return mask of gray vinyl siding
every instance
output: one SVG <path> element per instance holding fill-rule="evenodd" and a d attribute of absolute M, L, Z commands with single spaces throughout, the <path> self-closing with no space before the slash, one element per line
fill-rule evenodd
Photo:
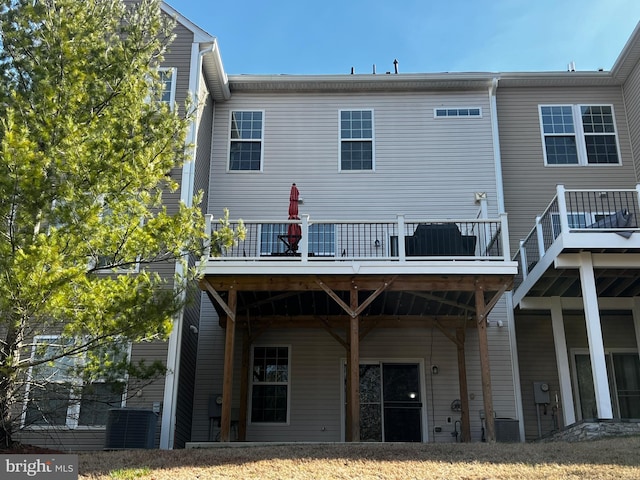
<path fill-rule="evenodd" d="M 273 329 L 266 332 L 257 339 L 254 345 L 271 345 L 290 346 L 290 412 L 288 425 L 254 424 L 247 422 L 247 441 L 342 441 L 343 401 L 341 367 L 347 356 L 345 349 L 323 329 Z M 436 328 L 426 329 L 374 329 L 360 343 L 360 361 L 418 361 L 422 363 L 422 377 L 427 428 L 424 434 L 432 442 L 454 442 L 455 438 L 452 433 L 460 414 L 451 410 L 451 402 L 460 398 L 458 377 L 457 348 Z M 201 326 L 199 338 L 200 344 L 196 380 L 192 441 L 208 441 L 209 437 L 208 401 L 211 396 L 221 393 L 223 367 L 225 330 L 219 327 L 217 317 L 208 299 L 203 306 Z M 516 418 L 516 413 L 509 342 L 509 326 L 506 319 L 504 301 L 500 301 L 490 316 L 489 341 L 493 396 L 496 416 L 500 418 Z M 482 434 L 480 414 L 483 404 L 477 333 L 475 329 L 468 329 L 465 343 L 472 439 L 480 442 Z M 233 408 L 236 413 L 239 406 L 242 333 L 236 332 L 234 366 Z M 431 365 L 438 365 L 439 373 L 432 376 Z M 497 319 L 502 319 L 505 324 L 504 328 L 496 328 Z M 442 431 L 436 434 L 433 427 L 441 427 Z M 218 431 L 217 426 L 213 431 L 212 439 Z"/>
<path fill-rule="evenodd" d="M 333 94 L 234 94 L 230 101 L 216 105 L 214 124 L 209 212 L 219 217 L 222 208 L 229 207 L 231 218 L 256 219 L 286 217 L 290 184 L 296 182 L 304 201 L 299 211 L 314 218 L 378 220 L 393 219 L 400 213 L 421 218 L 474 218 L 479 208 L 474 202 L 474 191 L 488 192 L 490 212 L 496 212 L 496 186 L 488 92 L 476 92 Z M 372 109 L 374 117 L 375 171 L 357 171 L 339 172 L 339 110 Z M 228 172 L 230 110 L 264 110 L 263 172 Z M 442 106 L 480 106 L 483 111 L 483 118 L 450 119 L 434 119 L 433 109 Z"/>
<path fill-rule="evenodd" d="M 624 97 L 628 120 L 630 139 L 636 174 L 636 182 L 640 179 L 639 173 L 640 171 L 640 61 L 635 66 L 625 83 L 623 87 Z"/>
<path fill-rule="evenodd" d="M 212 96 L 207 92 L 206 98 L 199 100 L 203 102 L 201 114 L 199 118 L 196 143 L 197 147 L 196 153 L 194 183 L 194 193 L 202 192 L 203 196 L 201 204 L 203 213 L 206 213 L 209 196 L 209 182 L 211 159 L 211 148 L 212 130 L 214 103 Z M 204 87 L 205 83 L 203 78 L 201 78 L 200 85 Z"/>
<path fill-rule="evenodd" d="M 511 251 L 517 251 L 520 239 L 525 238 L 534 226 L 535 216 L 541 214 L 554 197 L 556 184 L 563 184 L 568 188 L 588 189 L 593 188 L 635 188 L 635 176 L 625 108 L 620 87 L 592 88 L 547 88 L 498 88 L 497 103 L 505 201 L 505 206 L 508 213 Z M 538 108 L 539 104 L 613 104 L 622 165 L 554 166 L 545 166 Z"/>
<path fill-rule="evenodd" d="M 551 414 L 557 393 L 560 404 L 561 399 L 551 318 L 547 312 L 531 313 L 522 311 L 517 313 L 516 321 L 517 343 L 521 373 L 521 384 L 526 440 L 533 440 L 538 438 L 537 418 L 533 394 L 533 382 L 545 382 L 549 384 L 552 404 L 548 406 L 546 416 L 541 407 L 540 412 L 541 431 L 543 436 L 551 432 L 554 427 Z M 601 320 L 604 346 L 605 350 L 620 348 L 636 351 L 637 346 L 633 321 L 630 313 L 613 314 L 601 312 Z M 564 318 L 566 342 L 570 363 L 572 349 L 588 349 L 588 343 L 584 315 L 566 314 Z M 558 411 L 558 426 L 563 427 L 562 412 Z M 574 407 L 576 393 L 574 390 Z"/>
<path fill-rule="evenodd" d="M 222 382 L 224 359 L 224 336 L 225 332 L 219 325 L 217 315 L 210 300 L 205 293 L 201 293 L 201 317 L 199 325 L 198 342 L 198 354 L 196 366 L 194 386 L 194 397 L 192 427 L 192 441 L 209 441 L 209 426 L 208 403 L 211 396 L 222 393 Z M 234 365 L 238 366 L 239 359 Z"/>

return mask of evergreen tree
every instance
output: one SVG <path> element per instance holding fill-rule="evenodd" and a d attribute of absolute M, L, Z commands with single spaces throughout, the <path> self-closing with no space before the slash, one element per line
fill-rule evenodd
<path fill-rule="evenodd" d="M 183 305 L 181 288 L 197 273 L 185 267 L 183 279 L 161 277 L 158 267 L 173 264 L 201 251 L 204 229 L 197 198 L 192 207 L 162 199 L 179 187 L 171 177 L 189 155 L 185 143 L 188 119 L 181 108 L 173 108 L 160 101 L 161 83 L 157 69 L 172 38 L 172 20 L 161 13 L 158 0 L 125 3 L 121 0 L 0 0 L 0 448 L 8 446 L 24 408 L 25 378 L 30 369 L 64 360 L 80 383 L 106 377 L 121 378 L 126 370 L 142 377 L 158 371 L 118 361 L 117 348 L 132 343 L 167 339 L 173 318 Z M 35 350 L 33 338 L 45 334 L 59 335 L 53 345 Z M 53 376 L 38 378 L 43 389 Z"/>

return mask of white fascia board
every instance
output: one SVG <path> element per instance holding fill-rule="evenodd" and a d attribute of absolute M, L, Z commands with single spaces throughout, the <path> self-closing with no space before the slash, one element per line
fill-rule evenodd
<path fill-rule="evenodd" d="M 634 268 L 640 268 L 640 254 L 622 253 L 593 253 L 592 258 L 593 268 L 621 269 Z M 579 268 L 581 265 L 580 254 L 576 253 L 566 253 L 558 256 L 555 260 L 554 264 L 556 268 Z"/>
<path fill-rule="evenodd" d="M 308 262 L 303 266 L 300 261 L 290 261 L 284 260 L 271 262 L 223 261 L 214 261 L 208 262 L 203 271 L 203 275 L 317 275 L 351 275 L 355 274 L 364 275 L 515 275 L 517 271 L 517 262 L 485 262 L 463 261 L 447 262 L 443 261 L 407 263 L 401 266 L 397 263 L 381 262 Z"/>
<path fill-rule="evenodd" d="M 634 301 L 632 297 L 598 297 L 598 303 L 600 310 L 632 310 Z M 552 305 L 549 297 L 529 297 L 520 301 L 519 305 L 521 310 L 550 310 Z M 562 310 L 584 310 L 584 303 L 582 297 L 560 297 Z"/>
<path fill-rule="evenodd" d="M 161 2 L 161 10 L 168 15 L 174 18 L 175 20 L 193 33 L 194 37 L 193 41 L 199 43 L 212 42 L 216 38 L 192 22 L 172 7 L 165 2 Z"/>
<path fill-rule="evenodd" d="M 640 23 L 639 21 L 634 30 L 630 36 L 611 69 L 611 76 L 618 78 L 621 73 L 626 74 L 622 70 L 632 71 L 638 59 L 638 45 L 640 42 Z M 627 73 L 621 80 L 625 81 Z M 628 65 L 627 62 L 631 62 L 631 65 Z"/>

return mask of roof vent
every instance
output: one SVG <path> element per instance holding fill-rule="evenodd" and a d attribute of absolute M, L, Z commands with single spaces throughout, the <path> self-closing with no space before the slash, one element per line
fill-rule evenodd
<path fill-rule="evenodd" d="M 571 72 L 575 72 L 576 70 L 576 66 L 574 61 L 571 61 L 567 66 L 567 71 Z"/>

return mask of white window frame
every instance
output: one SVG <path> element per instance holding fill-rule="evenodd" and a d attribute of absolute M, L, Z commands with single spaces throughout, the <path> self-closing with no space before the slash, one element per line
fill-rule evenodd
<path fill-rule="evenodd" d="M 26 425 L 31 386 L 33 382 L 33 366 L 28 369 L 24 403 L 21 416 L 21 428 L 29 430 L 70 429 L 68 430 L 86 430 L 105 429 L 107 425 L 80 425 L 79 421 L 82 396 L 70 391 L 69 395 L 65 425 L 44 425 L 40 424 Z M 45 341 L 47 345 L 60 339 L 60 335 L 39 335 L 34 337 L 30 358 L 33 359 L 37 348 Z M 126 403 L 128 378 L 126 377 L 121 379 L 125 385 L 122 395 L 120 406 L 124 407 Z M 69 377 L 68 382 L 74 387 L 84 387 L 83 381 L 76 377 Z M 127 359 L 130 359 L 131 353 L 131 344 L 129 343 L 126 350 Z M 83 360 L 79 357 L 75 357 L 73 363 L 75 364 Z M 91 383 L 105 383 L 104 378 Z"/>
<path fill-rule="evenodd" d="M 375 133 L 375 113 L 373 108 L 349 108 L 347 109 L 339 109 L 338 114 L 338 171 L 342 173 L 352 173 L 375 172 L 376 168 Z M 368 141 L 371 143 L 372 159 L 371 169 L 342 169 L 342 146 L 343 142 L 365 142 Z M 371 112 L 371 138 L 342 138 L 342 130 L 341 125 L 343 112 Z"/>
<path fill-rule="evenodd" d="M 251 352 L 250 366 L 249 393 L 248 420 L 249 424 L 255 425 L 282 426 L 286 426 L 290 425 L 291 406 L 292 358 L 292 348 L 290 344 L 258 344 L 252 345 Z M 287 401 L 286 422 L 258 422 L 252 420 L 253 400 L 253 390 L 255 385 L 283 385 L 286 383 L 287 389 Z M 286 348 L 288 357 L 287 372 L 287 382 L 256 382 L 253 377 L 253 373 L 255 354 L 255 348 Z"/>
<path fill-rule="evenodd" d="M 164 88 L 165 83 L 163 77 L 165 73 L 170 73 L 171 84 L 170 87 L 170 98 L 168 102 L 171 111 L 175 110 L 174 109 L 176 95 L 177 73 L 177 69 L 174 67 L 159 67 L 158 72 L 160 75 L 160 80 Z M 162 94 L 165 91 L 163 87 L 161 94 L 161 102 L 168 103 L 162 100 Z"/>
<path fill-rule="evenodd" d="M 242 174 L 259 173 L 263 172 L 264 166 L 264 148 L 265 126 L 266 115 L 265 110 L 259 109 L 252 109 L 247 108 L 243 109 L 234 109 L 229 111 L 228 131 L 227 135 L 228 143 L 227 166 L 226 169 L 227 173 L 238 173 Z M 260 168 L 255 170 L 237 169 L 231 169 L 231 147 L 234 142 L 241 142 L 245 143 L 254 142 L 260 144 Z M 261 131 L 259 139 L 244 139 L 240 138 L 236 139 L 232 139 L 231 136 L 233 120 L 233 115 L 236 113 L 261 113 L 262 117 L 261 123 Z"/>
<path fill-rule="evenodd" d="M 442 107 L 434 108 L 433 113 L 435 119 L 475 119 L 482 118 L 482 107 L 472 106 L 470 107 Z M 477 110 L 479 114 L 471 114 L 472 112 Z M 467 112 L 467 115 L 459 115 L 463 112 Z M 451 114 L 454 110 L 456 113 L 455 115 Z M 438 113 L 444 113 L 441 115 Z"/>
<path fill-rule="evenodd" d="M 612 104 L 590 103 L 582 104 L 542 104 L 538 105 L 538 110 L 539 124 L 542 141 L 542 147 L 544 159 L 544 165 L 551 167 L 564 167 L 587 166 L 599 167 L 616 166 L 622 166 L 622 161 L 614 107 Z M 616 150 L 618 161 L 617 163 L 589 163 L 587 154 L 586 139 L 587 136 L 609 136 L 614 135 L 616 146 Z M 555 136 L 564 137 L 573 136 L 575 138 L 577 154 L 577 163 L 563 164 L 549 163 L 547 157 L 546 138 Z M 545 133 L 544 129 L 542 109 L 546 107 L 571 107 L 574 131 L 573 134 L 569 133 Z M 614 132 L 593 132 L 585 133 L 582 118 L 581 107 L 607 107 L 611 108 Z"/>

